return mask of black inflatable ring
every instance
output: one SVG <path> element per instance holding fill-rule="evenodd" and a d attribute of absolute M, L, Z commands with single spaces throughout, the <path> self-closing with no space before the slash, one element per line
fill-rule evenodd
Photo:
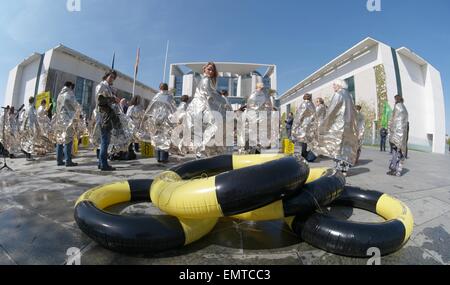
<path fill-rule="evenodd" d="M 253 221 L 263 221 L 278 220 L 297 215 L 302 216 L 307 216 L 315 212 L 320 207 L 324 207 L 329 205 L 339 197 L 344 190 L 346 181 L 341 172 L 331 169 L 314 168 L 310 170 L 310 177 L 308 181 L 313 180 L 300 188 L 296 195 L 289 197 L 253 211 L 234 216 L 232 217 L 240 220 Z M 320 177 L 314 180 L 318 172 L 321 172 Z"/>
<path fill-rule="evenodd" d="M 212 158 L 206 160 L 194 161 L 165 172 L 156 177 L 151 189 L 151 198 L 154 204 L 163 211 L 174 216 L 193 219 L 216 218 L 235 215 L 254 210 L 279 200 L 296 194 L 304 186 L 309 174 L 309 167 L 302 161 L 294 157 L 288 157 L 277 155 L 263 156 L 259 155 L 249 156 L 236 156 L 226 155 Z"/>
<path fill-rule="evenodd" d="M 209 233 L 216 225 L 218 219 L 187 220 L 169 216 L 123 216 L 108 213 L 102 210 L 111 206 L 127 202 L 140 203 L 147 202 L 151 203 L 150 190 L 154 180 L 130 180 L 130 181 L 114 183 L 98 187 L 90 190 L 80 197 L 76 204 L 74 217 L 79 227 L 86 235 L 106 248 L 115 251 L 127 253 L 155 253 L 181 247 L 197 240 Z"/>
<path fill-rule="evenodd" d="M 351 187 L 347 187 L 340 197 L 331 205 L 340 206 L 348 206 L 365 210 L 377 214 L 388 221 L 381 223 L 360 223 L 348 221 L 343 221 L 325 214 L 316 213 L 310 216 L 297 216 L 288 220 L 288 223 L 294 232 L 306 242 L 313 246 L 335 254 L 352 257 L 368 257 L 368 249 L 375 248 L 380 250 L 381 255 L 388 255 L 400 249 L 408 240 L 412 233 L 414 224 L 413 217 L 409 208 L 402 202 L 388 195 L 374 191 L 365 191 L 358 188 Z"/>

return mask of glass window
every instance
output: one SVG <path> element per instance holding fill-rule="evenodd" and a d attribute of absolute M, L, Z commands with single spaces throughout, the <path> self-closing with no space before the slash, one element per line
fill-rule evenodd
<path fill-rule="evenodd" d="M 238 83 L 239 79 L 237 78 L 233 78 L 232 81 L 232 94 L 230 94 L 230 96 L 235 97 L 239 96 L 238 95 Z"/>
<path fill-rule="evenodd" d="M 230 78 L 225 77 L 222 77 L 218 78 L 218 83 L 217 88 L 219 91 L 220 92 L 224 90 L 228 91 L 229 93 L 229 84 Z"/>
<path fill-rule="evenodd" d="M 183 90 L 183 77 L 181 76 L 176 76 L 175 79 L 175 86 L 176 92 L 175 96 L 180 97 L 184 94 L 182 94 Z"/>
<path fill-rule="evenodd" d="M 348 86 L 348 90 L 353 99 L 354 102 L 356 102 L 355 84 L 355 81 L 353 76 L 351 77 L 346 79 L 345 82 L 346 82 Z"/>
<path fill-rule="evenodd" d="M 77 101 L 82 107 L 84 112 L 89 116 L 93 110 L 93 104 L 94 106 L 93 97 L 93 88 L 94 82 L 77 76 L 75 92 L 75 96 Z"/>
<path fill-rule="evenodd" d="M 269 77 L 264 77 L 263 80 L 263 82 L 265 86 L 267 89 L 271 89 L 272 85 L 271 84 L 271 78 Z"/>
<path fill-rule="evenodd" d="M 84 84 L 84 78 L 78 77 L 77 78 L 76 82 L 75 95 L 76 99 L 78 103 L 82 105 L 83 104 L 83 100 Z"/>

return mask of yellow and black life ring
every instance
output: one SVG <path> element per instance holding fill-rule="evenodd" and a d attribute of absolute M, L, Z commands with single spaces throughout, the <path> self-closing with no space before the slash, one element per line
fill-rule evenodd
<path fill-rule="evenodd" d="M 293 196 L 278 201 L 259 209 L 232 217 L 236 219 L 250 221 L 263 221 L 278 220 L 297 215 L 304 216 L 314 213 L 318 208 L 327 206 L 340 196 L 344 190 L 346 182 L 345 178 L 342 173 L 333 169 L 321 168 L 312 168 L 305 186 Z"/>
<path fill-rule="evenodd" d="M 313 246 L 335 254 L 353 257 L 367 257 L 369 248 L 378 248 L 382 255 L 387 255 L 400 249 L 409 239 L 413 231 L 414 223 L 413 217 L 409 208 L 402 202 L 386 194 L 374 191 L 366 191 L 353 187 L 347 187 L 340 197 L 331 205 L 345 206 L 349 206 L 369 211 L 383 217 L 387 221 L 382 223 L 359 223 L 348 221 L 343 221 L 325 214 L 316 214 L 305 216 L 300 216 L 292 217 L 287 219 L 288 224 L 295 233 L 305 241 Z"/>
<path fill-rule="evenodd" d="M 288 157 L 277 155 L 265 155 L 236 156 L 226 155 L 204 160 L 194 161 L 165 172 L 155 178 L 151 191 L 151 199 L 156 206 L 168 214 L 179 217 L 195 219 L 231 216 L 254 210 L 284 198 L 294 195 L 302 189 L 309 175 L 309 168 L 306 163 L 294 157 Z"/>
<path fill-rule="evenodd" d="M 185 219 L 168 216 L 124 216 L 111 214 L 104 211 L 107 207 L 127 202 L 141 203 L 146 202 L 151 202 L 150 191 L 153 180 L 130 180 L 101 186 L 90 190 L 80 197 L 75 206 L 75 220 L 81 230 L 89 237 L 108 249 L 121 252 L 132 253 L 150 253 L 159 252 L 176 248 L 195 242 L 210 232 L 219 220 L 215 218 L 196 220 Z"/>

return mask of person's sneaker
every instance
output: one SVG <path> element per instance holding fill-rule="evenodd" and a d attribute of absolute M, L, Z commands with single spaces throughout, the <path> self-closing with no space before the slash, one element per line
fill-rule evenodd
<path fill-rule="evenodd" d="M 400 172 L 398 172 L 396 173 L 395 174 L 396 177 L 401 177 L 402 175 L 402 173 Z"/>
<path fill-rule="evenodd" d="M 32 162 L 37 160 L 31 157 L 25 159 L 27 160 L 25 161 Z"/>
<path fill-rule="evenodd" d="M 109 172 L 116 171 L 116 168 L 114 168 L 110 166 L 109 166 L 105 168 L 100 169 L 102 170 L 101 171 Z"/>
<path fill-rule="evenodd" d="M 58 168 L 59 167 L 67 165 L 63 162 L 59 163 L 57 163 Z"/>
<path fill-rule="evenodd" d="M 394 174 L 395 173 L 391 170 L 386 173 L 386 174 L 390 176 L 393 176 Z"/>
<path fill-rule="evenodd" d="M 67 167 L 74 167 L 78 166 L 78 163 L 77 163 L 69 162 L 71 163 L 67 163 L 66 166 Z"/>

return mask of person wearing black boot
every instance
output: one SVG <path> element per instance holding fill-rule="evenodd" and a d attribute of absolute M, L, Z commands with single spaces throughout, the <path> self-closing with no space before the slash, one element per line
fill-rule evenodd
<path fill-rule="evenodd" d="M 160 91 L 153 99 L 145 112 L 139 131 L 139 136 L 142 141 L 152 144 L 156 149 L 156 157 L 159 163 L 167 163 L 169 159 L 169 150 L 172 144 L 171 139 L 171 133 L 174 125 L 171 121 L 171 117 L 176 111 L 176 105 L 172 94 L 168 93 L 168 85 L 164 83 L 160 83 Z"/>
<path fill-rule="evenodd" d="M 115 121 L 118 121 L 117 115 L 114 110 L 112 106 L 117 100 L 112 89 L 112 85 L 117 77 L 117 73 L 112 70 L 107 72 L 103 78 L 103 81 L 97 86 L 96 91 L 97 110 L 98 110 L 99 121 L 101 128 L 101 141 L 99 157 L 99 166 L 102 171 L 115 171 L 116 169 L 112 167 L 108 164 L 108 151 L 109 145 L 111 141 L 111 137 L 113 126 Z"/>
<path fill-rule="evenodd" d="M 299 153 L 301 149 L 301 156 L 307 160 L 308 154 L 308 146 L 312 146 L 314 142 L 316 133 L 315 129 L 316 125 L 315 122 L 316 108 L 312 101 L 312 94 L 305 94 L 303 97 L 303 101 L 297 111 L 294 117 L 294 121 L 292 129 L 292 135 L 293 139 L 297 147 Z"/>
<path fill-rule="evenodd" d="M 72 150 L 74 138 L 78 124 L 79 116 L 81 112 L 81 107 L 76 100 L 74 93 L 75 84 L 71 82 L 66 82 L 57 100 L 57 108 L 55 116 L 55 123 L 53 127 L 55 131 L 57 146 L 56 152 L 57 156 L 57 165 L 59 166 L 74 167 L 79 165 L 72 161 Z"/>
<path fill-rule="evenodd" d="M 135 95 L 130 101 L 130 105 L 127 110 L 127 117 L 129 117 L 135 127 L 133 135 L 133 140 L 128 149 L 127 156 L 127 160 L 135 160 L 137 157 L 135 152 L 139 152 L 139 128 L 142 121 L 144 115 L 144 111 L 145 111 L 143 106 L 141 97 L 139 95 Z"/>
<path fill-rule="evenodd" d="M 395 98 L 396 105 L 395 105 L 392 117 L 389 124 L 390 138 L 390 142 L 393 146 L 392 160 L 390 161 L 389 170 L 386 175 L 390 175 L 399 177 L 403 175 L 403 167 L 405 160 L 405 154 L 407 149 L 408 135 L 408 121 L 409 115 L 404 103 L 403 97 L 400 95 L 396 95 Z"/>

